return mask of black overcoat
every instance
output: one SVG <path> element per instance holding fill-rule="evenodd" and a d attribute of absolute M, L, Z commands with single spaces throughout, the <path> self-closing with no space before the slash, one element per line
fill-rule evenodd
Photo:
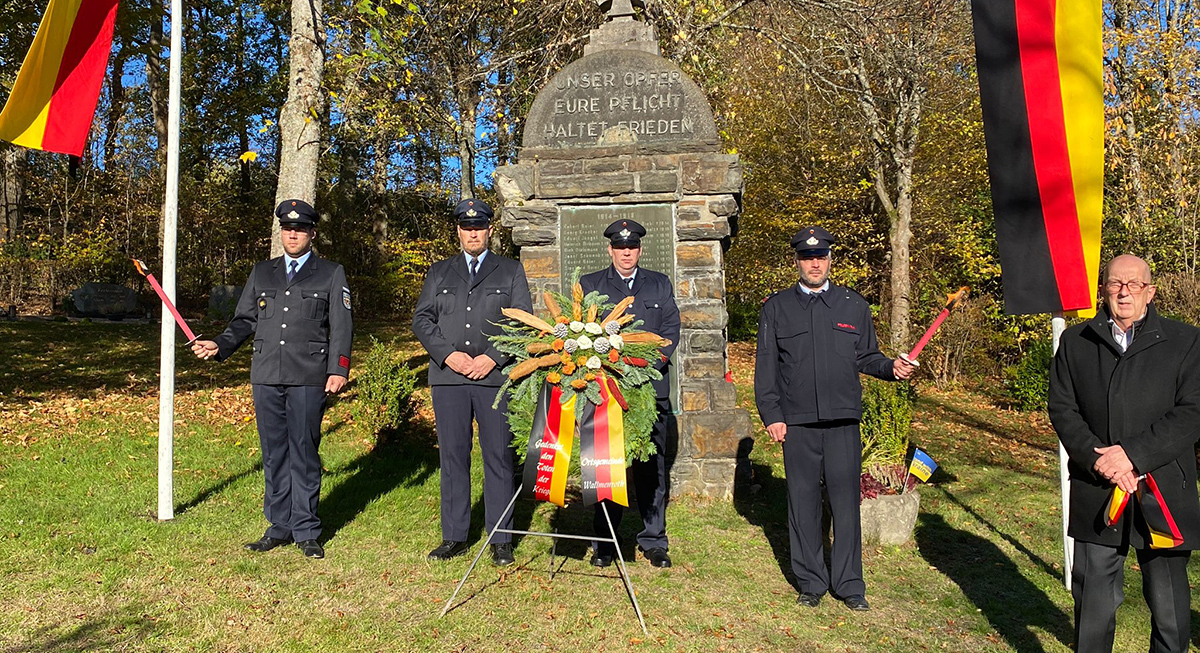
<path fill-rule="evenodd" d="M 1152 473 L 1183 535 L 1183 549 L 1200 549 L 1200 513 L 1194 445 L 1200 435 L 1200 329 L 1159 316 L 1151 303 L 1143 326 L 1134 332 L 1134 341 L 1123 354 L 1114 340 L 1107 312 L 1100 311 L 1095 318 L 1065 330 L 1051 368 L 1049 395 L 1049 416 L 1069 457 L 1070 496 L 1068 534 L 1078 540 L 1114 546 L 1147 547 L 1141 518 L 1130 519 L 1136 510 L 1133 500 L 1113 528 L 1104 527 L 1103 515 L 1114 487 L 1092 468 L 1099 457 L 1093 448 L 1121 444 L 1138 474 Z"/>
<path fill-rule="evenodd" d="M 670 359 L 678 345 L 681 328 L 681 318 L 670 279 L 662 273 L 638 267 L 632 289 L 625 283 L 612 265 L 610 267 L 580 277 L 579 282 L 585 294 L 595 291 L 608 296 L 610 303 L 616 303 L 630 295 L 635 295 L 635 301 L 626 312 L 643 321 L 639 329 L 659 335 L 672 342 L 661 350 L 668 360 L 657 361 L 656 366 L 664 378 L 652 382 L 658 399 L 667 399 L 670 395 L 669 370 L 671 364 Z"/>

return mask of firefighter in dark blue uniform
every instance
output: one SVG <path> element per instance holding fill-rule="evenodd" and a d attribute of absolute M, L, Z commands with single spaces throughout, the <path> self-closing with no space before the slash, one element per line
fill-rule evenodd
<path fill-rule="evenodd" d="M 214 339 L 194 342 L 193 351 L 199 358 L 225 360 L 253 334 L 251 381 L 263 462 L 265 487 L 264 514 L 270 525 L 261 539 L 244 545 L 249 550 L 263 552 L 294 541 L 309 558 L 322 558 L 321 525 L 317 512 L 321 484 L 320 431 L 327 395 L 339 393 L 349 377 L 352 336 L 351 297 L 342 265 L 318 257 L 311 249 L 319 214 L 303 200 L 286 200 L 277 207 L 284 255 L 255 265 L 246 281 L 233 318 L 224 332 Z"/>
<path fill-rule="evenodd" d="M 492 345 L 488 337 L 499 333 L 503 307 L 532 311 L 529 286 L 521 262 L 487 251 L 494 211 L 480 199 L 467 199 L 459 203 L 454 212 L 462 252 L 430 266 L 413 317 L 413 332 L 429 354 L 429 379 L 439 445 L 442 543 L 428 554 L 430 559 L 445 560 L 465 553 L 470 522 L 472 419 L 479 424 L 479 439 L 484 466 L 485 529 L 490 533 L 514 494 L 511 436 L 503 408 L 491 408 L 505 377 L 502 370 L 511 360 Z M 497 533 L 492 542 L 493 563 L 501 566 L 514 563 L 510 533 Z M 511 511 L 499 527 L 511 529 Z"/>
<path fill-rule="evenodd" d="M 827 591 L 853 610 L 867 610 L 861 556 L 860 501 L 861 445 L 859 426 L 862 411 L 859 372 L 890 381 L 909 378 L 915 367 L 903 357 L 892 361 L 879 351 L 869 304 L 855 292 L 828 282 L 833 236 L 819 226 L 802 229 L 791 240 L 801 281 L 793 288 L 772 294 L 765 302 L 760 315 L 756 362 L 755 393 L 758 412 L 772 440 L 782 443 L 788 494 L 790 545 L 793 570 L 799 585 L 799 604 L 815 608 Z M 831 568 L 827 571 L 823 555 L 821 478 L 828 493 L 835 536 L 831 553 Z"/>
<path fill-rule="evenodd" d="M 636 298 L 628 312 L 645 322 L 640 328 L 670 340 L 671 344 L 663 349 L 666 359 L 655 364 L 664 377 L 653 383 L 656 392 L 658 416 L 650 436 L 658 452 L 647 461 L 634 462 L 628 469 L 644 527 L 637 537 L 639 547 L 653 566 L 662 568 L 671 567 L 665 523 L 667 496 L 667 480 L 665 466 L 665 452 L 668 420 L 673 419 L 671 413 L 669 379 L 670 358 L 679 342 L 681 321 L 670 279 L 664 274 L 638 267 L 641 251 L 641 237 L 647 233 L 643 226 L 631 220 L 619 220 L 610 224 L 603 234 L 610 242 L 607 249 L 613 263 L 608 268 L 585 275 L 579 281 L 584 293 L 597 291 L 608 296 L 613 303 L 631 295 Z M 591 564 L 600 567 L 611 566 L 615 552 L 610 542 L 594 542 Z M 598 504 L 594 517 L 594 529 L 597 536 L 611 536 L 605 516 Z M 609 517 L 615 530 L 619 525 L 623 512 L 622 507 L 606 500 Z"/>

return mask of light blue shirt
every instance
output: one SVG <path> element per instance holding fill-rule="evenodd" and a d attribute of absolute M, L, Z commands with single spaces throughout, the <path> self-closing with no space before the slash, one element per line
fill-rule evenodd
<path fill-rule="evenodd" d="M 297 263 L 296 268 L 297 272 L 302 269 L 305 264 L 312 254 L 312 250 L 310 249 L 299 257 L 293 257 L 285 253 L 284 255 L 285 261 L 285 273 L 291 271 L 291 264 L 294 260 Z"/>
<path fill-rule="evenodd" d="M 477 254 L 476 258 L 480 267 L 488 254 L 487 248 L 478 255 Z M 463 250 L 463 254 L 464 258 L 467 265 L 467 270 L 470 271 L 470 265 L 472 256 Z M 477 266 L 477 270 L 479 269 Z"/>

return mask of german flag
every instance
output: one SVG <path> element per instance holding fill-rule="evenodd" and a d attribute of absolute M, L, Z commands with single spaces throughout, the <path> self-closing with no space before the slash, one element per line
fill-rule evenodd
<path fill-rule="evenodd" d="M 85 147 L 107 65 L 118 0 L 51 0 L 0 117 L 0 139 L 29 148 L 81 156 Z"/>
<path fill-rule="evenodd" d="M 1006 312 L 1010 314 L 1073 312 L 1087 316 L 1095 311 L 1102 214 L 1103 168 L 1102 17 L 1099 0 L 972 0 L 977 65 Z"/>
<path fill-rule="evenodd" d="M 599 406 L 586 405 L 580 428 L 581 480 L 584 505 L 592 505 L 603 500 L 610 500 L 619 505 L 629 507 L 628 497 L 623 422 L 623 410 L 610 391 L 605 376 L 601 374 L 598 379 L 602 401 Z"/>
<path fill-rule="evenodd" d="M 540 393 L 528 442 L 520 497 L 537 501 L 549 501 L 561 507 L 565 505 L 565 491 L 575 432 L 575 407 L 577 398 L 573 392 L 566 402 L 562 401 L 563 392 L 558 386 L 544 383 Z"/>

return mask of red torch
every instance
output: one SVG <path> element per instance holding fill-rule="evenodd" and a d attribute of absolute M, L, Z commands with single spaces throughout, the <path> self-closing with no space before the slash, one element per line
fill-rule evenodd
<path fill-rule="evenodd" d="M 148 281 L 158 296 L 169 311 L 173 316 L 176 322 L 182 330 L 188 341 L 185 345 L 191 345 L 200 337 L 194 333 L 168 297 L 160 284 L 154 276 L 147 269 L 144 263 L 138 259 L 132 259 L 136 268 Z"/>
<path fill-rule="evenodd" d="M 955 293 L 948 295 L 946 304 L 942 310 L 918 342 L 907 355 L 910 362 L 915 362 L 920 353 L 947 317 L 951 309 L 955 307 L 959 302 L 965 299 L 969 291 L 968 286 L 963 286 Z"/>

